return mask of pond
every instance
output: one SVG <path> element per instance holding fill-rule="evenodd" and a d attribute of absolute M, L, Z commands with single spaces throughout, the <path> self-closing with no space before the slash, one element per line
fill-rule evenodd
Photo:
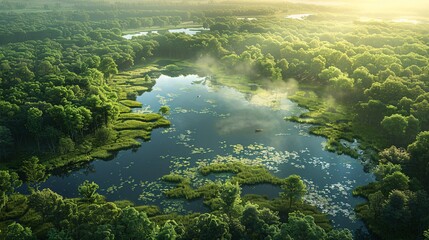
<path fill-rule="evenodd" d="M 170 128 L 155 130 L 152 134 L 152 141 L 143 143 L 139 149 L 121 151 L 110 161 L 94 161 L 85 168 L 62 176 L 52 176 L 41 187 L 47 187 L 67 197 L 77 197 L 77 187 L 85 180 L 94 181 L 100 185 L 100 193 L 105 195 L 108 200 L 128 199 L 138 204 L 157 204 L 167 212 L 206 211 L 201 201 L 187 202 L 183 200 L 167 200 L 162 192 L 173 186 L 160 181 L 161 176 L 171 173 L 186 174 L 192 178 L 194 186 L 211 180 L 228 178 L 231 174 L 211 174 L 205 178 L 195 173 L 197 164 L 208 163 L 222 159 L 234 158 L 265 165 L 274 174 L 282 178 L 294 174 L 300 175 L 307 185 L 308 193 L 305 197 L 306 201 L 317 206 L 330 216 L 336 226 L 359 229 L 363 224 L 355 219 L 353 207 L 364 200 L 352 197 L 352 188 L 374 181 L 372 174 L 365 173 L 359 160 L 325 151 L 323 147 L 326 139 L 308 134 L 309 125 L 285 121 L 284 117 L 298 115 L 306 111 L 287 99 L 289 88 L 264 89 L 257 84 L 243 84 L 241 91 L 221 84 L 212 77 L 202 77 L 195 75 L 172 77 L 161 75 L 152 90 L 137 97 L 137 101 L 143 102 L 143 107 L 132 110 L 137 112 L 149 110 L 156 111 L 163 105 L 170 105 L 171 113 L 166 117 L 173 123 Z M 258 185 L 243 187 L 243 194 L 248 193 L 264 194 L 271 198 L 278 197 L 280 188 L 268 185 Z"/>
<path fill-rule="evenodd" d="M 209 30 L 209 29 L 201 27 L 197 28 L 187 28 L 173 29 L 169 29 L 168 32 L 173 33 L 184 33 L 188 35 L 194 35 L 203 31 L 205 31 Z M 130 34 L 126 34 L 122 36 L 124 38 L 128 40 L 132 39 L 134 37 L 140 36 L 144 36 L 150 33 L 158 33 L 158 31 L 154 30 L 152 31 L 144 31 Z"/>

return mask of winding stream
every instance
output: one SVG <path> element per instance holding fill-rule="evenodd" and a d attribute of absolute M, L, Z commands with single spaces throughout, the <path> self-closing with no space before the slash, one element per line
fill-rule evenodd
<path fill-rule="evenodd" d="M 143 107 L 132 111 L 158 110 L 161 105 L 169 105 L 172 113 L 166 117 L 172 122 L 171 128 L 154 130 L 151 141 L 144 143 L 139 149 L 121 151 L 110 161 L 93 161 L 88 167 L 63 176 L 52 176 L 41 187 L 48 187 L 62 195 L 69 197 L 77 197 L 77 187 L 86 179 L 100 184 L 100 193 L 105 195 L 108 200 L 128 199 L 138 204 L 158 204 L 166 212 L 206 211 L 201 201 L 168 200 L 161 192 L 173 186 L 160 181 L 161 177 L 172 172 L 191 176 L 196 186 L 208 181 L 227 178 L 229 174 L 221 174 L 205 178 L 195 173 L 198 164 L 233 158 L 237 158 L 250 164 L 264 164 L 275 176 L 286 177 L 292 174 L 298 174 L 305 180 L 308 190 L 305 200 L 317 206 L 329 215 L 335 226 L 346 227 L 354 230 L 364 225 L 355 219 L 353 207 L 364 200 L 352 197 L 352 188 L 374 181 L 372 174 L 365 173 L 361 162 L 347 156 L 339 155 L 323 150 L 325 138 L 309 135 L 308 131 L 309 125 L 285 121 L 283 117 L 297 115 L 306 111 L 287 99 L 287 89 L 265 90 L 257 86 L 242 86 L 250 91 L 243 93 L 233 88 L 221 85 L 213 79 L 193 75 L 174 77 L 161 75 L 152 91 L 143 94 L 136 99 L 143 103 Z M 245 186 L 242 193 L 253 193 L 264 194 L 271 198 L 278 196 L 280 188 L 264 184 L 255 186 Z M 262 129 L 256 133 L 255 129 Z"/>

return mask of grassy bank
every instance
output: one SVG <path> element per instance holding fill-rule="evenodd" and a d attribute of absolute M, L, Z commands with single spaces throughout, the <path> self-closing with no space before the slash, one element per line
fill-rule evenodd
<path fill-rule="evenodd" d="M 131 112 L 131 108 L 138 108 L 142 107 L 142 103 L 135 101 L 136 97 L 147 91 L 150 91 L 155 83 L 155 78 L 161 74 L 165 69 L 161 64 L 169 60 L 156 59 L 144 65 L 136 66 L 129 70 L 120 73 L 109 80 L 108 85 L 114 89 L 118 96 L 118 100 L 116 104 L 119 111 L 119 115 L 117 119 L 103 128 L 107 134 L 101 142 L 97 132 L 84 136 L 80 141 L 64 151 L 50 152 L 38 155 L 41 163 L 45 165 L 49 171 L 72 168 L 85 164 L 95 159 L 109 159 L 114 157 L 115 153 L 121 150 L 139 147 L 142 142 L 138 140 L 149 141 L 151 137 L 151 132 L 153 129 L 170 126 L 170 122 L 163 116 L 157 113 L 143 113 Z M 23 155 L 13 161 L 5 161 L 0 164 L 0 168 L 5 169 L 18 169 L 22 161 L 31 157 L 26 154 L 21 154 Z M 174 59 L 170 63 L 175 64 Z"/>
<path fill-rule="evenodd" d="M 320 91 L 316 91 L 314 87 L 308 88 L 305 86 L 300 86 L 300 90 L 296 91 L 295 94 L 288 98 L 295 102 L 300 106 L 309 110 L 299 116 L 286 117 L 285 120 L 301 123 L 305 123 L 315 125 L 310 128 L 310 133 L 319 136 L 327 138 L 325 149 L 340 154 L 345 154 L 355 158 L 359 158 L 361 150 L 380 149 L 384 144 L 381 136 L 374 136 L 374 131 L 362 130 L 366 128 L 354 120 L 354 114 L 352 111 L 353 107 L 348 105 L 336 102 L 332 97 L 323 97 L 324 94 Z M 358 146 L 351 146 L 356 139 L 359 143 Z"/>
<path fill-rule="evenodd" d="M 134 100 L 137 96 L 147 91 L 150 91 L 155 83 L 155 77 L 165 70 L 162 64 L 169 60 L 155 59 L 147 64 L 135 66 L 127 71 L 122 72 L 115 76 L 111 79 L 109 85 L 115 89 L 118 94 L 118 106 L 120 113 L 117 119 L 108 127 L 111 132 L 112 137 L 101 144 L 94 144 L 96 141 L 96 136 L 87 136 L 84 142 L 89 145 L 86 151 L 75 151 L 65 154 L 47 159 L 44 163 L 50 170 L 65 167 L 71 167 L 91 161 L 95 159 L 111 159 L 117 151 L 139 147 L 142 142 L 137 140 L 149 141 L 151 137 L 151 132 L 153 129 L 170 126 L 170 122 L 160 114 L 156 113 L 143 113 L 131 112 L 131 108 L 138 108 L 142 107 L 142 103 Z M 174 64 L 175 60 L 170 62 Z"/>

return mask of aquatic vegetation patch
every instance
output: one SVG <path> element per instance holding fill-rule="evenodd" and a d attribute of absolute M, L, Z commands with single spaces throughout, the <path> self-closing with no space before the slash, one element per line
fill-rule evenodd
<path fill-rule="evenodd" d="M 154 122 L 148 122 L 140 120 L 135 120 L 135 119 L 120 121 L 114 125 L 114 129 L 119 130 L 129 130 L 142 129 L 148 131 L 152 130 L 153 128 L 162 127 L 167 127 L 171 124 L 170 123 L 169 121 L 163 118 L 159 118 Z"/>
<path fill-rule="evenodd" d="M 122 130 L 118 132 L 120 138 L 121 137 L 125 137 L 133 139 L 142 139 L 146 141 L 149 141 L 151 137 L 151 132 L 147 130 L 141 129 L 135 129 L 131 130 Z"/>
<path fill-rule="evenodd" d="M 179 183 L 185 181 L 185 177 L 175 174 L 168 174 L 170 175 L 166 175 L 161 178 L 164 181 L 172 183 Z"/>
<path fill-rule="evenodd" d="M 114 129 L 119 130 L 129 130 L 138 129 L 151 130 L 153 126 L 153 124 L 149 122 L 140 121 L 136 120 L 124 120 L 126 121 L 118 122 L 119 123 L 115 124 Z"/>
<path fill-rule="evenodd" d="M 184 145 L 186 147 L 191 149 L 194 148 L 194 145 L 190 143 L 195 141 L 195 139 L 190 136 L 194 133 L 193 132 L 192 130 L 185 130 L 184 132 L 174 136 L 170 136 L 169 138 L 175 140 L 176 144 L 180 145 Z"/>
<path fill-rule="evenodd" d="M 157 120 L 162 118 L 163 117 L 159 114 L 153 113 L 140 114 L 132 113 L 123 113 L 122 115 L 121 113 L 118 119 L 119 121 L 132 120 L 137 120 L 147 122 L 153 122 Z"/>
<path fill-rule="evenodd" d="M 267 169 L 260 165 L 247 165 L 237 158 L 233 158 L 226 163 L 218 163 L 204 164 L 200 161 L 200 166 L 196 169 L 201 176 L 202 177 L 206 177 L 210 174 L 232 173 L 231 181 L 236 182 L 242 185 L 246 184 L 251 185 L 265 183 L 276 185 L 282 185 L 284 180 L 274 176 Z M 168 182 L 178 183 L 174 187 L 166 191 L 165 194 L 170 198 L 184 198 L 189 200 L 204 197 L 205 200 L 210 200 L 213 194 L 216 183 L 212 181 L 207 180 L 198 187 L 194 187 L 192 183 L 196 182 L 192 176 L 186 175 L 168 174 L 161 179 Z"/>
<path fill-rule="evenodd" d="M 213 150 L 209 148 L 195 147 L 194 149 L 193 147 L 191 154 L 204 154 L 208 153 L 213 152 Z"/>
<path fill-rule="evenodd" d="M 211 173 L 221 173 L 230 172 L 235 174 L 231 179 L 232 182 L 237 182 L 242 185 L 245 184 L 256 184 L 267 183 L 275 185 L 280 185 L 284 183 L 284 180 L 274 176 L 265 168 L 262 166 L 250 166 L 237 161 L 238 162 L 224 163 L 216 163 L 200 168 L 200 172 L 204 177 Z"/>
<path fill-rule="evenodd" d="M 308 191 L 304 198 L 304 201 L 310 204 L 319 208 L 324 213 L 333 216 L 342 216 L 351 219 L 352 221 L 356 220 L 356 215 L 353 206 L 346 202 L 339 199 L 347 199 L 352 197 L 351 192 L 355 183 L 354 180 L 346 180 L 332 184 L 328 186 L 317 186 L 313 181 L 304 179 Z"/>
<path fill-rule="evenodd" d="M 139 147 L 141 143 L 134 139 L 130 138 L 121 138 L 116 142 L 109 144 L 107 144 L 101 147 L 102 150 L 110 151 L 112 152 L 121 150 L 126 149 L 132 147 Z"/>
<path fill-rule="evenodd" d="M 190 113 L 199 114 L 208 114 L 215 117 L 223 118 L 223 119 L 228 117 L 232 114 L 228 113 L 219 113 L 207 107 L 200 110 L 191 109 L 187 109 L 182 107 L 176 107 L 172 110 L 176 113 L 186 114 Z"/>

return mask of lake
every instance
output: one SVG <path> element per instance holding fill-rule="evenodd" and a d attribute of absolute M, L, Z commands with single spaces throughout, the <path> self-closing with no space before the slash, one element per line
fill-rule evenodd
<path fill-rule="evenodd" d="M 214 78 L 195 75 L 172 77 L 161 75 L 152 90 L 137 97 L 137 101 L 143 102 L 143 107 L 132 110 L 136 112 L 152 110 L 156 112 L 163 105 L 168 105 L 171 109 L 171 114 L 166 117 L 173 123 L 170 128 L 153 130 L 151 141 L 142 143 L 139 149 L 119 151 L 113 160 L 107 161 L 98 160 L 91 163 L 85 168 L 62 176 L 52 176 L 41 187 L 48 187 L 66 197 L 77 197 L 77 186 L 85 180 L 95 181 L 100 187 L 100 193 L 106 196 L 108 200 L 128 199 L 138 204 L 155 204 L 161 206 L 165 212 L 174 212 L 207 211 L 201 201 L 168 200 L 161 193 L 173 186 L 160 181 L 161 176 L 171 173 L 188 174 L 196 187 L 208 181 L 228 178 L 230 174 L 211 174 L 208 179 L 197 174 L 196 166 L 232 158 L 251 164 L 263 164 L 275 175 L 283 178 L 293 174 L 301 175 L 307 186 L 309 192 L 305 197 L 306 201 L 317 206 L 333 220 L 335 226 L 346 227 L 352 230 L 362 227 L 362 222 L 356 220 L 353 209 L 356 204 L 363 202 L 364 199 L 352 197 L 352 189 L 375 180 L 373 175 L 365 172 L 360 161 L 350 157 L 325 151 L 323 147 L 327 139 L 309 134 L 310 125 L 285 121 L 284 117 L 298 115 L 306 111 L 287 99 L 289 88 L 286 86 L 268 90 L 254 84 L 244 84 L 242 91 L 220 84 Z M 243 187 L 243 194 L 248 193 L 264 194 L 271 198 L 278 196 L 280 188 L 263 184 Z"/>
<path fill-rule="evenodd" d="M 173 33 L 184 33 L 188 35 L 194 35 L 203 31 L 205 31 L 209 30 L 209 29 L 201 27 L 197 28 L 187 28 L 173 29 L 169 29 L 168 32 Z M 150 33 L 158 33 L 158 31 L 154 30 L 152 31 L 144 31 L 130 34 L 126 34 L 122 36 L 124 38 L 128 40 L 132 39 L 133 37 L 144 36 Z"/>
<path fill-rule="evenodd" d="M 286 16 L 287 20 L 288 19 L 303 20 L 308 18 L 308 17 L 313 15 L 314 14 L 309 14 L 305 13 L 307 14 L 294 14 Z"/>

